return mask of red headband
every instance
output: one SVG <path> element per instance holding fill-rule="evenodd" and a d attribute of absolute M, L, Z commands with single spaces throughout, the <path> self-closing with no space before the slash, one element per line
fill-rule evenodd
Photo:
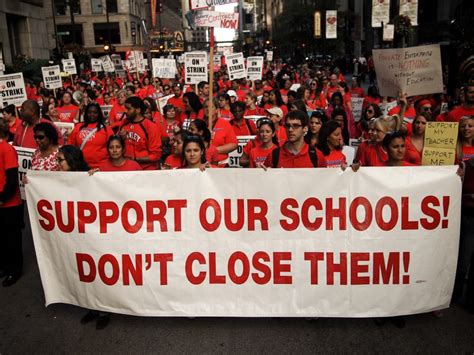
<path fill-rule="evenodd" d="M 420 101 L 417 106 L 419 108 L 425 105 L 431 105 L 431 101 L 427 99 L 424 99 Z"/>

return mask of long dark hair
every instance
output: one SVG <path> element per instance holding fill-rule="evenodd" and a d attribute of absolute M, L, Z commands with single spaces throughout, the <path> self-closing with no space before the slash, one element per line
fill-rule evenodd
<path fill-rule="evenodd" d="M 102 128 L 106 129 L 105 128 L 105 118 L 103 114 L 102 110 L 99 104 L 95 102 L 93 102 L 88 104 L 85 108 L 84 113 L 84 122 L 80 128 L 80 130 L 81 130 L 87 127 L 91 123 L 89 119 L 88 113 L 89 109 L 94 107 L 96 108 L 98 112 L 97 127 L 97 131 L 98 131 Z"/>
<path fill-rule="evenodd" d="M 347 115 L 344 109 L 337 108 L 333 110 L 331 117 L 332 121 L 336 116 L 343 116 L 344 127 L 340 127 L 342 128 L 342 133 L 345 146 L 349 144 L 349 139 L 350 137 L 348 129 L 348 124 Z"/>
<path fill-rule="evenodd" d="M 71 145 L 63 145 L 58 149 L 64 156 L 68 164 L 71 169 L 70 171 L 89 171 L 90 169 L 88 165 L 85 161 L 82 151 L 78 147 Z"/>
<path fill-rule="evenodd" d="M 276 130 L 273 121 L 267 118 L 262 118 L 257 121 L 258 130 L 264 125 L 268 125 L 272 131 L 272 133 L 275 133 Z M 279 145 L 278 139 L 276 135 L 275 134 L 272 138 L 272 142 L 277 146 Z"/>
<path fill-rule="evenodd" d="M 185 155 L 185 150 L 187 145 L 191 143 L 194 143 L 198 144 L 202 152 L 201 161 L 202 164 L 206 163 L 206 149 L 202 137 L 197 135 L 189 135 L 184 138 L 183 144 L 182 157 L 182 161 L 185 165 L 186 164 Z"/>
<path fill-rule="evenodd" d="M 317 146 L 320 151 L 326 156 L 330 154 L 330 148 L 327 141 L 329 136 L 338 128 L 341 128 L 339 124 L 335 121 L 329 121 L 325 123 L 324 123 L 321 128 L 318 135 L 318 141 Z"/>
<path fill-rule="evenodd" d="M 202 105 L 200 101 L 199 96 L 193 92 L 188 92 L 183 95 L 183 99 L 185 97 L 188 99 L 189 105 L 197 115 L 202 108 Z"/>
<path fill-rule="evenodd" d="M 284 102 L 281 95 L 280 91 L 277 89 L 273 89 L 269 92 L 271 93 L 272 91 L 275 95 L 276 100 L 275 105 L 279 107 L 283 106 L 284 104 Z"/>

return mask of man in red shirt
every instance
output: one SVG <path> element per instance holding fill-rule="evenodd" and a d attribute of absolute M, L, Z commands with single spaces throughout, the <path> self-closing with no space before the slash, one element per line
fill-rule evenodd
<path fill-rule="evenodd" d="M 176 119 L 181 122 L 183 117 L 182 115 L 185 111 L 185 106 L 183 100 L 183 91 L 181 86 L 179 83 L 175 83 L 172 88 L 175 96 L 170 98 L 167 103 L 174 106 L 177 112 L 176 116 L 175 120 Z"/>
<path fill-rule="evenodd" d="M 36 101 L 32 100 L 26 100 L 21 107 L 20 115 L 23 122 L 17 129 L 14 136 L 13 145 L 21 147 L 31 148 L 35 149 L 39 147 L 38 146 L 34 138 L 33 127 L 37 124 L 42 122 L 55 125 L 49 120 L 40 118 L 40 109 L 39 105 Z M 60 131 L 56 126 L 55 127 L 58 133 L 58 141 L 59 145 L 64 145 L 64 140 Z"/>
<path fill-rule="evenodd" d="M 252 120 L 244 118 L 244 115 L 246 106 L 244 102 L 236 101 L 231 107 L 231 112 L 234 118 L 230 122 L 234 130 L 236 136 L 248 136 L 257 134 L 257 129 L 255 124 Z"/>
<path fill-rule="evenodd" d="M 474 115 L 474 85 L 470 84 L 464 88 L 463 95 L 464 93 L 464 104 L 453 109 L 447 116 L 446 121 L 451 122 L 460 122 L 461 118 L 465 116 L 470 116 Z"/>
<path fill-rule="evenodd" d="M 209 96 L 209 86 L 208 82 L 204 81 L 200 81 L 198 85 L 198 95 L 200 99 L 201 103 L 203 103 Z"/>
<path fill-rule="evenodd" d="M 303 112 L 298 110 L 296 111 L 290 111 L 286 117 L 285 126 L 288 139 L 286 143 L 280 148 L 275 149 L 267 158 L 264 164 L 265 167 L 284 168 L 302 168 L 327 167 L 327 163 L 325 158 L 321 151 L 312 146 L 310 146 L 304 142 L 304 137 L 308 130 L 308 116 Z"/>

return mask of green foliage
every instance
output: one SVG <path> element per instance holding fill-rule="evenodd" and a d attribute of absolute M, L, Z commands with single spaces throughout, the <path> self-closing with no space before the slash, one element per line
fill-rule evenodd
<path fill-rule="evenodd" d="M 41 67 L 49 65 L 49 61 L 42 59 L 35 59 L 28 57 L 24 55 L 19 55 L 14 59 L 12 64 L 6 66 L 5 74 L 12 73 L 23 72 L 23 77 L 26 79 L 30 79 L 36 82 L 39 82 L 43 80 L 42 77 Z"/>

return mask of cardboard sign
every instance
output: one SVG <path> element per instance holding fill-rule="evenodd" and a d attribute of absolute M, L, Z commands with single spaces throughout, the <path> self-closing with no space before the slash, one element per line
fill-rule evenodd
<path fill-rule="evenodd" d="M 234 168 L 241 168 L 240 161 L 240 157 L 241 157 L 243 153 L 243 149 L 247 143 L 251 140 L 255 139 L 255 136 L 237 136 L 238 142 L 238 148 L 229 153 L 229 167 Z"/>
<path fill-rule="evenodd" d="M 398 97 L 400 91 L 406 93 L 410 96 L 422 95 L 443 92 L 442 70 L 441 63 L 440 47 L 437 43 L 436 45 L 432 45 L 394 49 L 385 49 L 373 50 L 373 56 L 380 95 L 385 96 Z"/>
<path fill-rule="evenodd" d="M 94 72 L 98 72 L 103 71 L 102 65 L 102 61 L 100 59 L 96 58 L 91 58 L 91 70 Z"/>
<path fill-rule="evenodd" d="M 404 15 L 409 17 L 412 26 L 417 26 L 418 24 L 417 20 L 418 18 L 418 0 L 400 0 L 399 15 Z"/>
<path fill-rule="evenodd" d="M 209 27 L 230 29 L 239 30 L 239 13 L 232 13 L 209 11 L 198 11 L 195 15 L 194 19 L 196 27 Z"/>
<path fill-rule="evenodd" d="M 21 196 L 22 200 L 26 200 L 25 189 L 24 182 L 23 184 L 23 179 L 26 174 L 31 168 L 32 163 L 32 159 L 35 149 L 15 146 L 12 146 L 16 149 L 18 157 L 18 161 L 19 167 L 18 166 L 19 180 L 19 184 Z"/>
<path fill-rule="evenodd" d="M 174 59 L 167 59 L 153 58 L 152 61 L 153 73 L 153 77 L 158 78 L 167 78 L 174 79 L 177 73 L 176 62 Z"/>
<path fill-rule="evenodd" d="M 45 86 L 48 89 L 52 89 L 61 88 L 62 86 L 62 82 L 60 69 L 59 65 L 55 65 L 57 66 L 43 67 L 42 66 L 42 71 L 43 79 Z"/>
<path fill-rule="evenodd" d="M 363 108 L 364 98 L 351 97 L 352 110 L 354 119 L 357 122 L 359 122 L 362 116 L 362 112 Z"/>
<path fill-rule="evenodd" d="M 252 57 L 248 57 L 247 60 L 247 79 L 254 81 L 255 80 L 261 80 L 263 75 L 263 64 L 264 60 L 263 56 L 254 56 Z"/>
<path fill-rule="evenodd" d="M 326 11 L 326 38 L 329 39 L 336 39 L 337 37 L 337 11 L 333 10 L 330 10 Z"/>
<path fill-rule="evenodd" d="M 12 104 L 16 106 L 21 106 L 23 102 L 27 100 L 25 85 L 22 72 L 16 73 L 5 75 L 0 75 L 0 107 L 4 107 Z"/>
<path fill-rule="evenodd" d="M 459 123 L 455 122 L 427 122 L 425 131 L 424 146 L 422 160 L 422 165 L 453 165 L 455 161 L 456 149 L 458 134 L 458 127 Z"/>
<path fill-rule="evenodd" d="M 184 54 L 185 64 L 185 84 L 197 84 L 202 81 L 208 81 L 208 57 L 206 52 L 190 52 Z"/>
<path fill-rule="evenodd" d="M 77 74 L 76 64 L 74 59 L 62 59 L 63 71 L 68 75 L 70 75 Z"/>
<path fill-rule="evenodd" d="M 382 27 L 382 23 L 387 24 L 390 20 L 390 0 L 372 0 L 372 27 L 376 28 L 377 27 Z"/>
<path fill-rule="evenodd" d="M 105 55 L 105 56 L 100 57 L 101 63 L 102 61 L 102 66 L 105 72 L 115 72 L 115 68 L 114 64 L 109 55 Z"/>
<path fill-rule="evenodd" d="M 245 66 L 243 53 L 237 53 L 233 54 L 230 54 L 225 56 L 229 78 L 231 80 L 246 78 L 247 76 L 246 70 Z"/>

